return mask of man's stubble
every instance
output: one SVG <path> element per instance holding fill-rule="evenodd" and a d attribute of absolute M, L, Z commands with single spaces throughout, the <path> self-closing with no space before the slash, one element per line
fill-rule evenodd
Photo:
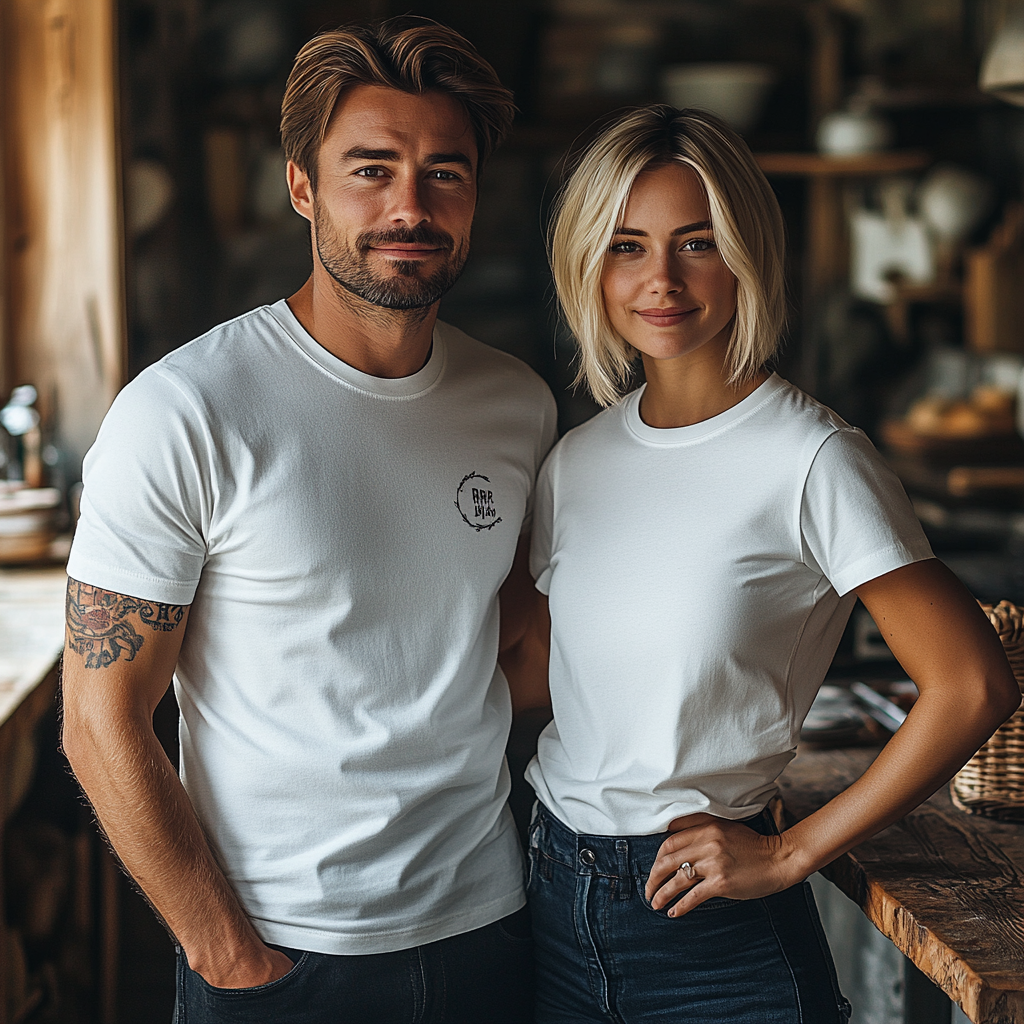
<path fill-rule="evenodd" d="M 318 204 L 315 208 L 315 230 L 317 255 L 327 272 L 343 291 L 382 311 L 392 311 L 416 320 L 425 319 L 431 307 L 454 286 L 462 272 L 468 256 L 468 244 L 464 239 L 456 248 L 453 237 L 446 232 L 421 225 L 412 229 L 398 228 L 388 231 L 360 233 L 353 247 L 341 240 L 327 212 Z M 442 250 L 446 256 L 445 263 L 426 277 L 421 277 L 422 263 L 414 260 L 390 260 L 393 273 L 385 276 L 375 272 L 370 263 L 371 248 L 390 243 L 416 243 L 430 245 Z"/>

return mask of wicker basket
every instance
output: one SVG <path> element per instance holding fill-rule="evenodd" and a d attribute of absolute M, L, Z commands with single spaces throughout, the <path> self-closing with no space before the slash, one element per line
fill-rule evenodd
<path fill-rule="evenodd" d="M 954 804 L 962 810 L 1002 820 L 1024 821 L 1024 702 L 1021 707 L 1001 726 L 951 781 L 950 792 Z M 998 632 L 1014 675 L 1024 694 L 1024 611 L 1006 600 L 998 604 L 981 606 Z"/>

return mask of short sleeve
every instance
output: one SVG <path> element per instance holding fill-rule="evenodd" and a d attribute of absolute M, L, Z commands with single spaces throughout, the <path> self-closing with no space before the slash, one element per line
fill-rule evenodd
<path fill-rule="evenodd" d="M 550 453 L 539 472 L 534 494 L 534 510 L 530 557 L 530 571 L 534 578 L 536 589 L 547 595 L 550 589 L 551 569 L 551 558 L 553 538 L 553 483 L 552 479 L 557 448 Z"/>
<path fill-rule="evenodd" d="M 79 582 L 148 600 L 177 604 L 191 604 L 206 557 L 205 528 L 209 506 L 209 472 L 202 470 L 211 450 L 207 433 L 191 403 L 178 386 L 151 367 L 123 389 L 113 403 L 84 462 L 81 512 L 67 568 L 68 575 Z"/>
<path fill-rule="evenodd" d="M 819 448 L 807 473 L 801 505 L 800 523 L 805 562 L 823 573 L 841 597 L 860 585 L 910 563 L 934 556 L 902 485 L 866 436 L 860 430 L 845 428 L 832 433 Z"/>
<path fill-rule="evenodd" d="M 539 467 L 557 440 L 557 408 L 554 398 L 547 385 L 543 385 L 544 397 L 544 406 L 538 440 L 536 466 Z M 536 481 L 534 488 L 529 494 L 524 517 L 520 532 L 521 537 L 532 531 L 535 508 Z"/>

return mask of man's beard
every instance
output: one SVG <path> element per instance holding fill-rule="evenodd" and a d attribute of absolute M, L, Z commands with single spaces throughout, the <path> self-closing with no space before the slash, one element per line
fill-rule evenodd
<path fill-rule="evenodd" d="M 463 270 L 468 254 L 468 247 L 464 241 L 456 249 L 453 237 L 446 232 L 420 225 L 415 228 L 363 233 L 357 236 L 354 249 L 342 243 L 322 206 L 317 206 L 315 214 L 316 246 L 319 259 L 329 274 L 342 288 L 375 306 L 392 310 L 415 310 L 430 307 L 452 288 Z M 423 279 L 419 275 L 423 263 L 418 260 L 388 260 L 393 273 L 386 277 L 378 276 L 370 266 L 370 252 L 372 248 L 396 243 L 409 243 L 429 245 L 442 251 L 447 256 L 442 266 Z"/>

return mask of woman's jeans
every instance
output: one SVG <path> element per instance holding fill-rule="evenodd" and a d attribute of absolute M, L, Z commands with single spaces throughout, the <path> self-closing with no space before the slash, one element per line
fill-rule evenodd
<path fill-rule="evenodd" d="M 669 918 L 665 909 L 653 910 L 643 891 L 651 868 L 667 835 L 620 837 L 577 835 L 539 803 L 530 827 L 529 898 L 534 931 L 538 1024 L 659 1021 L 723 1024 L 846 1024 L 850 1007 L 839 991 L 834 966 L 807 881 L 765 898 L 741 901 L 714 897 L 678 919 Z M 770 815 L 766 812 L 742 823 L 762 834 L 778 834 Z"/>

